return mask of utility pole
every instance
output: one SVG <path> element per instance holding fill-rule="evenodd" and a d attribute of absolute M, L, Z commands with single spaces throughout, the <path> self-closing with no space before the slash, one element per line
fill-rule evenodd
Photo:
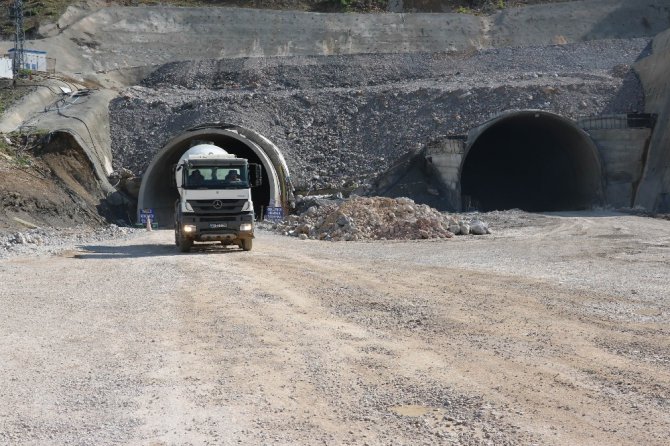
<path fill-rule="evenodd" d="M 10 8 L 10 15 L 13 17 L 15 25 L 15 31 L 13 61 L 13 71 L 14 79 L 16 79 L 20 71 L 24 65 L 24 44 L 25 40 L 24 25 L 24 21 L 23 0 L 14 0 L 13 4 Z"/>

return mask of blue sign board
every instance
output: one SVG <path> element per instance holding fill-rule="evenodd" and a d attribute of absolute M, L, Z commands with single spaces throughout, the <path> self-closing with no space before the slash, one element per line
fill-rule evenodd
<path fill-rule="evenodd" d="M 141 209 L 140 212 L 140 221 L 142 224 L 146 224 L 148 218 L 151 220 L 152 224 L 157 222 L 156 221 L 154 211 L 154 210 L 150 208 L 145 208 L 147 209 Z"/>
<path fill-rule="evenodd" d="M 266 220 L 275 221 L 282 221 L 284 218 L 284 209 L 281 207 L 267 207 L 266 210 L 265 214 L 265 218 Z"/>

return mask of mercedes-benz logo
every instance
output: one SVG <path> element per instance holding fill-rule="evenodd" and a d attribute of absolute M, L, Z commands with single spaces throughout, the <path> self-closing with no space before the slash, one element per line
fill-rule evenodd
<path fill-rule="evenodd" d="M 213 203 L 213 207 L 216 209 L 221 209 L 223 205 L 223 202 L 220 200 L 214 200 Z"/>

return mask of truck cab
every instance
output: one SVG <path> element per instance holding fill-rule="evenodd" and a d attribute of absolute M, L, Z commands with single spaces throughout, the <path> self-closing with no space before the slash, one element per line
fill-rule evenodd
<path fill-rule="evenodd" d="M 197 144 L 183 154 L 174 168 L 175 183 L 179 193 L 179 198 L 175 204 L 175 243 L 182 252 L 189 252 L 195 242 L 219 241 L 223 245 L 237 245 L 245 251 L 251 250 L 254 236 L 254 208 L 250 189 L 261 184 L 261 165 L 251 164 L 245 159 L 239 158 L 212 144 Z"/>

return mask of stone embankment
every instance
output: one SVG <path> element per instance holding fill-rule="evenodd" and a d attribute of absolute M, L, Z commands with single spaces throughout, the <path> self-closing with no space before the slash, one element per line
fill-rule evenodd
<path fill-rule="evenodd" d="M 328 200 L 311 197 L 298 199 L 298 206 L 305 210 L 298 215 L 291 215 L 284 221 L 273 225 L 272 229 L 282 234 L 307 239 L 334 241 L 380 240 L 400 240 L 450 238 L 456 235 L 482 235 L 490 233 L 488 225 L 479 220 L 466 221 L 440 212 L 426 205 L 418 204 L 408 198 L 366 197 L 355 196 L 345 200 L 341 199 Z"/>

